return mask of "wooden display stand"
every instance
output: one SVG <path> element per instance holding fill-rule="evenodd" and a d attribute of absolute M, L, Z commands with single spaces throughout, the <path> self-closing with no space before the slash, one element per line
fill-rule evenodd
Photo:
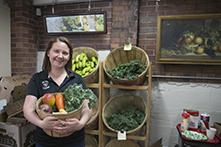
<path fill-rule="evenodd" d="M 97 135 L 98 139 L 99 147 L 104 147 L 107 143 L 108 138 L 115 138 L 117 137 L 117 133 L 107 129 L 103 122 L 102 117 L 102 112 L 104 104 L 106 103 L 109 97 L 111 97 L 111 92 L 109 92 L 113 89 L 120 90 L 127 90 L 137 92 L 142 90 L 145 94 L 146 92 L 146 97 L 144 97 L 146 104 L 147 114 L 147 118 L 146 122 L 142 128 L 142 133 L 134 134 L 127 134 L 127 139 L 129 139 L 143 143 L 145 147 L 149 147 L 150 130 L 151 110 L 151 105 L 152 79 L 152 74 L 151 63 L 149 66 L 146 78 L 145 84 L 141 85 L 129 85 L 129 86 L 113 84 L 109 81 L 103 69 L 103 63 L 101 63 L 99 67 L 99 79 L 98 83 L 95 83 L 87 84 L 87 87 L 92 89 L 97 88 L 98 90 L 99 105 L 98 112 L 99 110 L 98 121 L 98 127 L 97 129 L 93 129 L 87 128 L 86 130 L 86 134 Z"/>

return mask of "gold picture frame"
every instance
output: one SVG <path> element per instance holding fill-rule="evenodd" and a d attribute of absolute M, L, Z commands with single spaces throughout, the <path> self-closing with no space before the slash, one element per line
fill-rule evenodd
<path fill-rule="evenodd" d="M 164 16 L 158 16 L 157 29 L 157 42 L 156 57 L 157 63 L 182 64 L 208 64 L 221 65 L 221 14 L 203 14 L 199 15 L 186 15 Z"/>

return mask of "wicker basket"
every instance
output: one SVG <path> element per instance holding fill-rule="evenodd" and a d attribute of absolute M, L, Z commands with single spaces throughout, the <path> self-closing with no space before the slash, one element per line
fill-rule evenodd
<path fill-rule="evenodd" d="M 112 82 L 116 84 L 129 85 L 140 85 L 144 83 L 145 81 L 145 79 L 146 73 L 150 63 L 149 61 L 149 57 L 148 56 L 144 50 L 138 47 L 133 46 L 131 50 L 130 51 L 126 51 L 122 48 L 124 47 L 117 48 L 111 51 L 108 55 L 104 61 L 103 67 L 105 72 Z M 134 80 L 122 80 L 114 78 L 113 76 L 108 73 L 108 71 L 110 71 L 116 67 L 121 64 L 128 63 L 133 60 L 139 60 L 142 64 L 146 65 L 146 67 L 144 71 Z"/>
<path fill-rule="evenodd" d="M 143 122 L 136 128 L 132 130 L 130 130 L 126 132 L 127 134 L 132 133 L 134 133 L 141 129 L 145 122 L 146 122 L 147 116 L 147 112 L 146 105 L 143 98 L 135 95 L 129 94 L 124 94 L 116 96 L 112 98 L 104 105 L 102 112 L 102 118 L 104 123 L 106 127 L 112 131 L 117 132 L 122 130 L 116 130 L 110 127 L 107 122 L 106 119 L 106 118 L 110 116 L 114 113 L 116 113 L 125 108 L 129 106 L 133 106 L 137 108 L 141 111 L 145 113 L 145 116 Z"/>
<path fill-rule="evenodd" d="M 133 141 L 131 140 L 122 140 L 120 141 L 113 139 L 112 140 L 108 142 L 105 146 L 106 147 L 124 147 L 122 146 L 131 147 L 139 147 L 139 145 Z"/>
<path fill-rule="evenodd" d="M 75 118 L 80 119 L 82 107 L 82 104 L 79 108 L 74 111 L 70 112 L 66 114 L 55 114 L 47 113 L 39 109 L 39 107 L 42 103 L 42 101 L 43 97 L 42 97 L 38 99 L 36 103 L 36 111 L 38 115 L 41 119 L 43 119 L 48 116 L 54 116 L 60 119 Z M 71 133 L 66 134 L 62 133 L 63 134 L 47 130 L 44 130 L 46 134 L 50 135 L 48 136 L 58 137 L 62 137 L 69 136 Z"/>
<path fill-rule="evenodd" d="M 98 147 L 98 144 L 96 138 L 90 135 L 85 135 L 85 147 Z"/>
<path fill-rule="evenodd" d="M 73 49 L 73 53 L 72 58 L 74 58 L 78 55 L 82 53 L 84 53 L 90 58 L 94 56 L 95 57 L 98 59 L 98 63 L 95 68 L 95 70 L 90 73 L 86 76 L 84 78 L 84 82 L 87 83 L 93 83 L 98 81 L 98 75 L 99 61 L 100 63 L 99 58 L 99 56 L 96 50 L 92 48 L 88 47 L 78 47 Z"/>

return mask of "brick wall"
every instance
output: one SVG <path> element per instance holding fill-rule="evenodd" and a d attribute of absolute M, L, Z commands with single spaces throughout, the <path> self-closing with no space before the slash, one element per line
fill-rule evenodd
<path fill-rule="evenodd" d="M 89 46 L 99 50 L 104 50 L 111 49 L 122 46 L 129 36 L 132 40 L 132 43 L 144 49 L 148 54 L 153 64 L 153 75 L 179 76 L 208 77 L 221 77 L 221 73 L 220 66 L 216 65 L 198 65 L 164 64 L 157 64 L 155 59 L 156 55 L 157 25 L 157 15 L 176 15 L 191 14 L 214 13 L 221 13 L 221 0 L 179 0 L 181 1 L 173 0 L 161 0 L 158 7 L 156 7 L 156 0 L 111 0 L 113 1 L 91 2 L 91 12 L 104 11 L 107 15 L 107 34 L 96 34 L 78 35 L 74 34 L 66 35 L 71 41 L 74 47 L 83 46 Z M 41 7 L 42 12 L 42 16 L 35 16 L 35 8 L 31 6 L 30 1 L 20 0 L 16 1 L 14 0 L 8 1 L 11 3 L 12 37 L 12 74 L 25 73 L 31 73 L 35 71 L 36 65 L 36 56 L 37 50 L 45 50 L 45 49 L 50 38 L 55 37 L 55 36 L 46 34 L 43 18 L 44 15 L 52 15 L 52 6 L 45 6 Z M 79 3 L 59 5 L 55 5 L 55 15 L 80 13 L 88 11 L 88 2 L 83 3 Z M 26 53 L 21 53 L 22 50 Z"/>
<path fill-rule="evenodd" d="M 35 12 L 32 6 L 30 5 L 32 5 L 31 1 L 27 0 L 10 0 L 8 2 L 11 9 L 11 61 L 12 73 L 13 75 L 18 74 L 30 74 L 34 72 L 35 72 L 36 68 L 37 48 L 36 50 L 35 21 L 34 16 Z"/>
<path fill-rule="evenodd" d="M 127 40 L 128 42 L 128 38 L 131 38 L 132 44 L 136 45 L 137 41 L 138 21 L 138 0 L 120 0 L 122 1 L 117 0 L 113 0 L 112 5 L 112 23 L 111 30 L 112 28 L 111 35 L 111 49 L 116 48 L 123 45 Z"/>
<path fill-rule="evenodd" d="M 137 39 L 138 13 L 137 9 L 138 5 L 138 0 L 125 0 L 117 1 L 119 0 L 114 0 L 111 2 L 97 2 L 91 3 L 91 8 L 90 12 L 102 12 L 102 11 L 106 13 L 107 21 L 107 34 L 98 34 L 84 35 L 72 34 L 66 35 L 72 42 L 74 47 L 83 46 L 89 46 L 94 48 L 97 50 L 107 50 L 115 48 L 120 46 L 124 44 L 126 40 L 130 37 L 133 43 L 136 44 Z M 55 12 L 53 13 L 56 15 L 66 15 L 64 14 L 70 15 L 70 11 L 72 14 L 76 13 L 76 14 L 88 12 L 88 3 L 74 3 L 76 4 L 59 5 L 55 5 L 54 8 Z M 39 27 L 38 29 L 41 35 L 39 35 L 39 50 L 43 50 L 46 48 L 48 40 L 52 37 L 55 37 L 49 35 L 45 32 L 45 28 L 44 24 L 43 17 L 38 17 Z M 44 15 L 52 15 L 52 6 L 48 6 L 46 7 L 40 7 Z"/>
<path fill-rule="evenodd" d="M 156 0 L 140 0 L 139 22 L 139 41 L 138 46 L 144 49 L 148 54 L 150 58 L 153 63 L 153 73 L 158 75 L 177 76 L 182 76 L 205 77 L 221 77 L 221 73 L 220 66 L 210 65 L 211 66 L 205 65 L 191 65 L 161 64 L 157 64 L 155 59 L 156 55 L 156 50 L 157 28 L 157 15 L 175 15 L 196 14 L 217 13 L 221 13 L 221 1 L 217 0 L 178 0 L 180 1 L 174 0 L 160 0 L 158 4 L 159 4 L 158 9 L 156 4 Z"/>
<path fill-rule="evenodd" d="M 105 34 L 70 34 L 66 35 L 60 34 L 64 36 L 65 36 L 71 40 L 73 47 L 86 46 L 88 46 L 94 48 L 98 50 L 108 49 L 110 48 L 111 28 L 112 3 L 110 2 L 93 2 L 95 3 L 91 3 L 91 8 L 90 13 L 97 12 L 104 12 L 106 13 L 107 23 L 107 33 Z M 43 15 L 40 17 L 38 17 L 38 28 L 39 32 L 38 34 L 39 46 L 39 50 L 44 50 L 47 46 L 48 41 L 53 37 L 55 37 L 55 35 L 48 35 L 45 28 L 44 23 L 44 15 L 52 15 L 52 6 L 48 6 L 46 7 L 41 7 L 41 8 Z M 65 15 L 76 14 L 89 13 L 88 8 L 88 3 L 76 3 L 72 4 L 54 5 L 54 15 Z"/>

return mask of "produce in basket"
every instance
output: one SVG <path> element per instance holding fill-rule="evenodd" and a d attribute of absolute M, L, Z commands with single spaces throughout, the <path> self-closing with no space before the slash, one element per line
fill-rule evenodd
<path fill-rule="evenodd" d="M 47 113 L 58 114 L 66 114 L 75 110 L 79 108 L 83 102 L 83 100 L 88 99 L 89 101 L 89 107 L 92 108 L 95 106 L 97 98 L 96 96 L 91 89 L 85 89 L 81 86 L 83 85 L 76 84 L 75 84 L 68 86 L 68 88 L 62 93 L 47 93 L 44 95 L 43 95 L 41 104 L 39 105 L 39 109 Z"/>
<path fill-rule="evenodd" d="M 56 107 L 57 108 L 59 112 L 67 112 L 65 111 L 64 102 L 64 97 L 62 93 L 56 93 L 55 97 L 55 101 Z"/>
<path fill-rule="evenodd" d="M 79 108 L 79 107 L 82 103 L 84 99 L 88 99 L 89 101 L 89 107 L 92 108 L 95 106 L 97 98 L 96 96 L 91 89 L 85 89 L 81 86 L 83 85 L 74 84 L 72 85 L 71 85 L 64 91 L 64 95 L 65 99 L 64 100 L 65 106 L 65 110 L 68 112 L 70 112 L 78 108 Z"/>
<path fill-rule="evenodd" d="M 122 80 L 133 80 L 135 79 L 145 70 L 146 66 L 139 62 L 141 61 L 138 60 L 133 60 L 128 63 L 121 64 L 116 67 L 110 71 L 108 71 L 114 78 Z"/>
<path fill-rule="evenodd" d="M 87 76 L 90 73 L 95 70 L 97 63 L 98 65 L 98 61 L 97 57 L 93 56 L 90 58 L 88 57 L 86 53 L 83 52 L 79 54 L 74 58 L 72 60 L 72 70 L 83 77 Z"/>
<path fill-rule="evenodd" d="M 41 104 L 39 109 L 47 113 L 52 113 L 52 109 L 50 105 L 46 104 Z"/>
<path fill-rule="evenodd" d="M 47 93 L 43 95 L 42 99 L 42 103 L 39 107 L 39 109 L 45 112 L 50 113 L 57 113 L 57 112 L 65 114 L 68 112 L 65 111 L 64 104 L 64 98 L 63 93 Z"/>
<path fill-rule="evenodd" d="M 129 131 L 134 129 L 138 127 L 143 121 L 145 117 L 145 116 L 144 112 L 142 112 L 138 109 L 133 106 L 129 106 L 129 107 L 122 109 L 120 112 L 114 113 L 110 116 L 107 119 L 106 117 L 108 125 L 112 128 L 119 131 Z"/>
<path fill-rule="evenodd" d="M 48 104 L 49 106 L 53 107 L 55 103 L 55 97 L 54 93 L 47 93 L 43 95 L 43 99 L 42 100 L 44 104 Z"/>

